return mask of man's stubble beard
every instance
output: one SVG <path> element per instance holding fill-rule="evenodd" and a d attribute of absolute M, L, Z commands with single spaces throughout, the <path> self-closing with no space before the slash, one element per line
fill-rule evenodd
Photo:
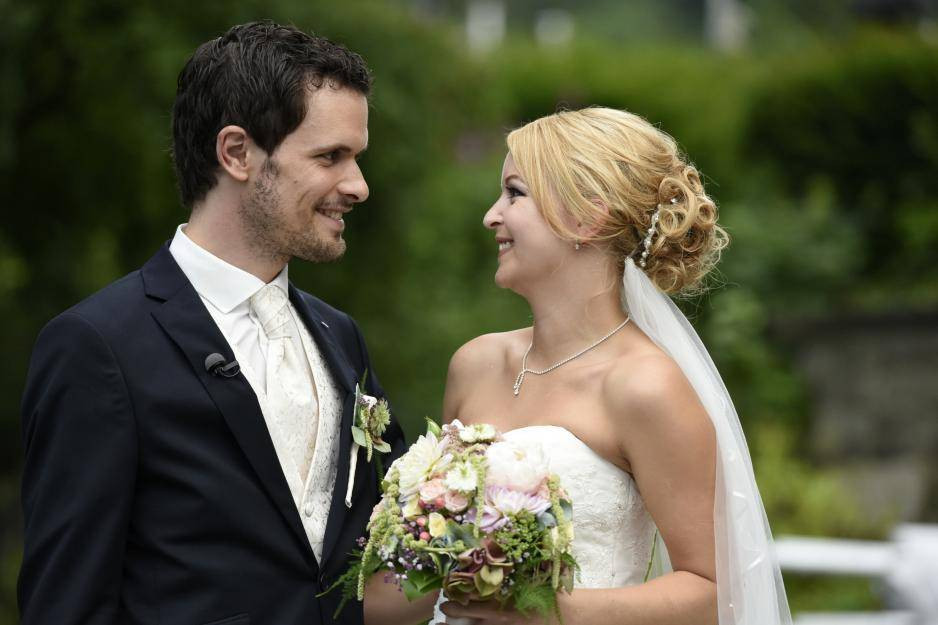
<path fill-rule="evenodd" d="M 326 240 L 311 223 L 301 231 L 294 230 L 287 221 L 276 184 L 280 168 L 272 158 L 267 158 L 249 197 L 238 208 L 239 216 L 250 244 L 261 257 L 279 262 L 288 262 L 292 257 L 316 263 L 325 263 L 337 261 L 344 255 L 346 244 L 342 238 Z"/>

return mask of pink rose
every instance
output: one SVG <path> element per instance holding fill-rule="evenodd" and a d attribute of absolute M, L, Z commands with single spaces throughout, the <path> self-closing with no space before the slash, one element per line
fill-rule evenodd
<path fill-rule="evenodd" d="M 446 490 L 442 479 L 437 478 L 424 483 L 419 487 L 419 492 L 421 500 L 427 503 L 433 502 L 436 499 L 444 494 Z"/>
<path fill-rule="evenodd" d="M 445 508 L 454 513 L 460 512 L 468 506 L 469 500 L 466 494 L 456 491 L 447 491 L 443 496 Z"/>

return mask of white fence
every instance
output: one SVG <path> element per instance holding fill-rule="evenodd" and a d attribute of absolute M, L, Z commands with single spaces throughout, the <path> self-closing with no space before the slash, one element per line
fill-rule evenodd
<path fill-rule="evenodd" d="M 787 573 L 864 576 L 881 581 L 888 610 L 874 613 L 857 612 L 845 613 L 802 613 L 795 616 L 795 625 L 938 625 L 938 525 L 905 524 L 896 527 L 889 542 L 865 541 L 809 537 L 781 536 L 776 539 L 777 553 L 782 570 Z"/>

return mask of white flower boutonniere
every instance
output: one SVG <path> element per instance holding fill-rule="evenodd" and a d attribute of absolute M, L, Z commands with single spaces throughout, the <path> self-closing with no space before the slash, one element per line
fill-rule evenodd
<path fill-rule="evenodd" d="M 359 448 L 366 449 L 366 462 L 371 462 L 375 451 L 382 453 L 389 453 L 391 449 L 390 445 L 381 438 L 390 422 L 390 412 L 386 398 L 379 399 L 363 393 L 363 389 L 367 375 L 367 370 L 363 375 L 361 381 L 356 384 L 353 423 L 351 429 L 353 441 L 350 452 L 349 472 L 348 483 L 345 501 L 347 507 L 351 507 L 351 497 L 354 484 L 354 477 L 356 472 Z M 379 457 L 374 457 L 380 481 L 383 473 L 383 468 Z"/>

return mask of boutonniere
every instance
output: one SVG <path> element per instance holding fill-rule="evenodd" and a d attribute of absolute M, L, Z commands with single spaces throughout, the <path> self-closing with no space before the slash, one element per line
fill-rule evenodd
<path fill-rule="evenodd" d="M 351 497 L 354 484 L 354 477 L 356 472 L 359 448 L 364 448 L 366 452 L 366 462 L 372 462 L 373 456 L 380 481 L 383 473 L 383 468 L 379 457 L 374 455 L 375 451 L 382 453 L 389 453 L 391 449 L 390 445 L 381 438 L 390 422 L 390 413 L 387 401 L 383 398 L 379 399 L 363 393 L 367 372 L 366 370 L 360 382 L 356 384 L 353 421 L 351 429 L 353 441 L 350 452 L 348 485 L 345 501 L 347 507 L 351 507 Z"/>

